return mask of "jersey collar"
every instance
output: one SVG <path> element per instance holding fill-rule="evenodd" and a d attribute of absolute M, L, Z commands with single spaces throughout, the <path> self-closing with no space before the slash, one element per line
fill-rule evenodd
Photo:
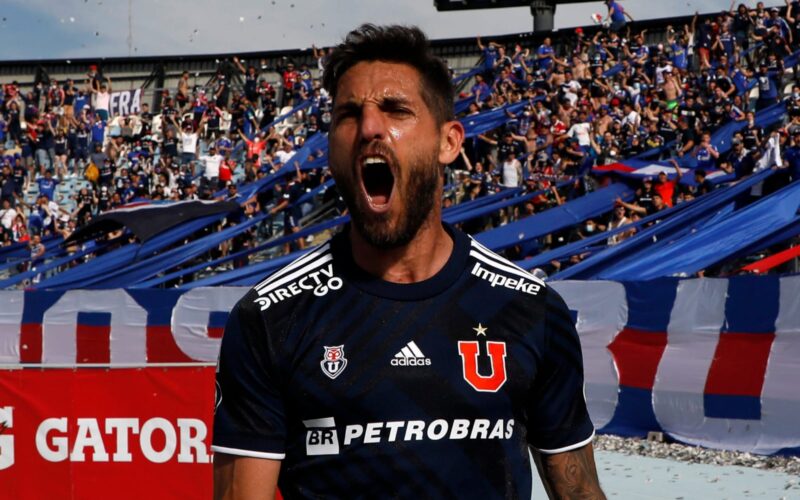
<path fill-rule="evenodd" d="M 348 234 L 350 226 L 333 238 L 331 242 L 331 247 L 337 272 L 342 274 L 348 283 L 371 295 L 377 296 L 393 300 L 410 301 L 423 300 L 438 295 L 452 286 L 459 278 L 466 268 L 469 255 L 469 239 L 465 234 L 448 224 L 443 223 L 444 228 L 453 240 L 453 251 L 442 269 L 433 276 L 421 282 L 406 284 L 392 283 L 373 276 L 358 266 L 354 260 Z"/>

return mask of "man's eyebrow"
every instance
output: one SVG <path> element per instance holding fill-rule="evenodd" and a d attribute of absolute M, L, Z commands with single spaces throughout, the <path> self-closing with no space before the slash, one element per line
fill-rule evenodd
<path fill-rule="evenodd" d="M 412 101 L 408 97 L 401 95 L 393 95 L 391 96 L 384 96 L 381 100 L 381 106 L 387 106 L 392 107 L 402 105 L 407 105 Z"/>

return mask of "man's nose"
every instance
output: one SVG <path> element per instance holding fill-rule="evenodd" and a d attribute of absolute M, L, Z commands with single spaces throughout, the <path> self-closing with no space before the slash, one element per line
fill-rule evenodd
<path fill-rule="evenodd" d="M 374 140 L 381 140 L 385 138 L 386 130 L 385 116 L 381 111 L 378 106 L 371 104 L 363 106 L 362 111 L 360 125 L 360 139 L 364 142 L 371 142 Z"/>

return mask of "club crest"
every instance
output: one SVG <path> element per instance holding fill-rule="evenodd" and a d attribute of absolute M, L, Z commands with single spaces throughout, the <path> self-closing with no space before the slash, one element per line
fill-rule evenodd
<path fill-rule="evenodd" d="M 333 380 L 342 373 L 346 367 L 348 362 L 344 355 L 344 345 L 338 346 L 324 346 L 324 350 L 323 359 L 320 363 L 323 373 Z"/>

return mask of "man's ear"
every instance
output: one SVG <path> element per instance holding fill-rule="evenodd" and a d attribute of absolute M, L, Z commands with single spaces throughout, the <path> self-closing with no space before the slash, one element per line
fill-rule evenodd
<path fill-rule="evenodd" d="M 465 133 L 464 128 L 460 121 L 454 120 L 443 123 L 441 130 L 441 137 L 439 153 L 439 162 L 443 165 L 447 165 L 451 163 L 457 158 L 460 153 Z"/>

